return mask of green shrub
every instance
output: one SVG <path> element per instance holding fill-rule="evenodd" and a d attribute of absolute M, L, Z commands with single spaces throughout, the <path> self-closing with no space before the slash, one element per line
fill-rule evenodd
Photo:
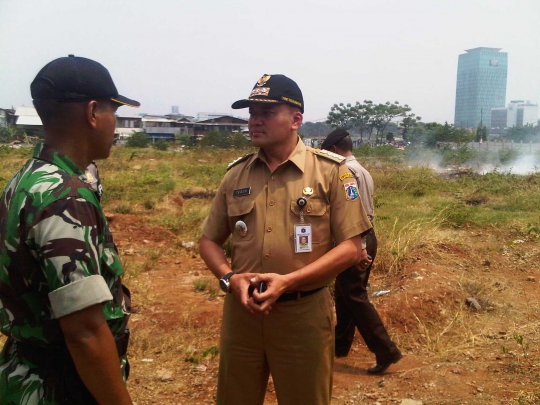
<path fill-rule="evenodd" d="M 392 157 L 403 154 L 403 152 L 397 148 L 391 145 L 387 145 L 377 146 L 373 147 L 367 144 L 354 148 L 353 153 L 356 157 Z"/>
<path fill-rule="evenodd" d="M 8 143 L 14 140 L 18 134 L 19 131 L 16 128 L 12 127 L 0 127 L 0 143 Z"/>
<path fill-rule="evenodd" d="M 502 149 L 498 151 L 498 154 L 499 160 L 503 165 L 511 162 L 517 159 L 519 155 L 519 151 L 512 149 Z"/>
<path fill-rule="evenodd" d="M 454 203 L 447 207 L 444 212 L 443 219 L 443 224 L 449 227 L 454 228 L 461 228 L 465 227 L 473 222 L 473 216 L 472 216 L 474 209 L 467 207 L 460 203 Z M 435 212 L 440 210 L 434 209 Z"/>
<path fill-rule="evenodd" d="M 443 163 L 448 166 L 449 165 L 454 165 L 459 166 L 471 161 L 477 157 L 478 152 L 467 147 L 465 146 L 455 149 L 446 146 L 443 150 Z"/>
<path fill-rule="evenodd" d="M 131 136 L 127 141 L 127 146 L 130 147 L 144 148 L 148 146 L 150 142 L 147 134 L 143 132 L 136 132 L 131 135 Z"/>
<path fill-rule="evenodd" d="M 159 139 L 152 144 L 153 148 L 163 151 L 167 150 L 169 145 L 169 143 L 163 139 Z"/>
<path fill-rule="evenodd" d="M 152 210 L 154 207 L 154 203 L 152 201 L 146 200 L 143 204 L 144 208 L 147 210 Z"/>
<path fill-rule="evenodd" d="M 176 141 L 181 144 L 184 145 L 192 145 L 191 136 L 187 134 L 181 134 L 176 137 Z"/>
<path fill-rule="evenodd" d="M 251 144 L 245 137 L 242 133 L 234 133 L 222 132 L 215 130 L 206 133 L 200 141 L 199 140 L 198 146 L 207 148 L 212 147 L 225 149 L 230 148 L 245 148 L 251 146 Z"/>

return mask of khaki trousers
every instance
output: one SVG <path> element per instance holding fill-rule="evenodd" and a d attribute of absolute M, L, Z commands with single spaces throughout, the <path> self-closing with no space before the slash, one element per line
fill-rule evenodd
<path fill-rule="evenodd" d="M 258 315 L 252 314 L 242 307 L 237 298 L 228 293 L 225 299 L 220 344 L 220 365 L 218 382 L 217 405 L 256 405 L 263 404 L 269 376 L 271 372 L 279 405 L 329 405 L 331 400 L 334 347 L 334 326 L 332 302 L 328 289 L 324 288 L 319 292 L 294 301 L 279 302 L 274 304 L 270 314 L 266 315 Z"/>

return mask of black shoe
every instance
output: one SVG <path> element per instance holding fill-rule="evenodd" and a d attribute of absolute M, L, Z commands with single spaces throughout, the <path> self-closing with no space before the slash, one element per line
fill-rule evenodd
<path fill-rule="evenodd" d="M 344 353 L 346 352 L 335 352 L 335 358 L 342 358 L 347 357 L 348 353 L 349 352 Z"/>
<path fill-rule="evenodd" d="M 378 363 L 374 366 L 370 368 L 367 369 L 367 373 L 370 374 L 380 374 L 386 371 L 391 365 L 396 363 L 403 358 L 403 354 L 399 353 L 393 358 L 384 362 Z"/>

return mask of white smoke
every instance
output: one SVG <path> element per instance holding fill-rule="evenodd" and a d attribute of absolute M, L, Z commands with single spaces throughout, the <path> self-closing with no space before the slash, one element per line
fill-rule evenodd
<path fill-rule="evenodd" d="M 437 149 L 429 149 L 418 149 L 414 155 L 409 155 L 407 162 L 409 166 L 417 166 L 428 167 L 438 172 L 446 172 L 459 171 L 463 170 L 477 173 L 484 174 L 496 171 L 504 173 L 522 175 L 535 174 L 540 172 L 540 151 L 527 150 L 527 151 L 519 150 L 519 148 L 511 149 L 517 152 L 516 157 L 510 161 L 502 163 L 500 160 L 500 156 L 497 151 L 480 151 L 477 158 L 466 162 L 458 166 L 449 166 L 445 165 L 441 150 Z"/>

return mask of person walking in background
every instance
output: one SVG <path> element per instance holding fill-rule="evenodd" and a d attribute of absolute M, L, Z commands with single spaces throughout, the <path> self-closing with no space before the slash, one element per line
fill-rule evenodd
<path fill-rule="evenodd" d="M 90 185 L 92 189 L 96 192 L 98 196 L 100 201 L 103 195 L 103 188 L 101 182 L 97 165 L 93 160 L 87 167 L 85 171 L 86 180 Z"/>
<path fill-rule="evenodd" d="M 137 102 L 119 95 L 107 68 L 92 60 L 71 55 L 51 61 L 41 69 L 31 84 L 32 99 L 45 129 L 44 142 L 36 146 L 33 155 L 9 182 L 0 200 L 0 331 L 8 338 L 0 354 L 0 404 L 50 405 L 51 404 L 132 404 L 125 383 L 130 370 L 126 354 L 129 335 L 127 324 L 131 307 L 129 293 L 120 280 L 123 270 L 110 230 L 97 194 L 93 191 L 84 173 L 91 161 L 108 157 L 112 146 L 116 120 L 115 113 L 119 105 L 140 106 Z"/>
<path fill-rule="evenodd" d="M 333 312 L 331 299 L 327 286 L 336 275 L 346 268 L 357 264 L 365 269 L 370 262 L 361 246 L 361 236 L 372 228 L 362 206 L 355 183 L 341 180 L 352 176 L 344 164 L 345 159 L 334 154 L 306 147 L 297 132 L 303 120 L 304 102 L 300 89 L 294 81 L 283 75 L 263 75 L 254 86 L 249 97 L 233 103 L 232 108 L 249 108 L 248 128 L 253 145 L 260 148 L 258 153 L 247 155 L 230 164 L 203 226 L 199 249 L 201 256 L 226 293 L 221 334 L 217 405 L 259 405 L 263 403 L 270 372 L 272 376 L 279 405 L 325 405 L 331 402 L 334 341 Z M 232 258 L 230 266 L 221 247 L 232 233 Z"/>
<path fill-rule="evenodd" d="M 377 239 L 373 227 L 365 237 L 364 242 L 366 250 L 372 261 L 366 269 L 358 269 L 356 265 L 350 267 L 338 275 L 335 282 L 335 302 L 337 321 L 335 329 L 335 357 L 344 357 L 348 355 L 353 342 L 356 326 L 369 349 L 376 357 L 376 365 L 366 371 L 371 374 L 381 374 L 403 357 L 401 353 L 389 336 L 374 306 L 369 300 L 367 288 L 370 273 L 377 251 Z M 352 141 L 347 130 L 339 128 L 330 133 L 322 143 L 321 148 L 346 157 L 346 164 L 356 180 L 364 208 L 373 226 L 375 216 L 373 199 L 374 185 L 371 175 L 356 159 L 352 153 Z"/>

